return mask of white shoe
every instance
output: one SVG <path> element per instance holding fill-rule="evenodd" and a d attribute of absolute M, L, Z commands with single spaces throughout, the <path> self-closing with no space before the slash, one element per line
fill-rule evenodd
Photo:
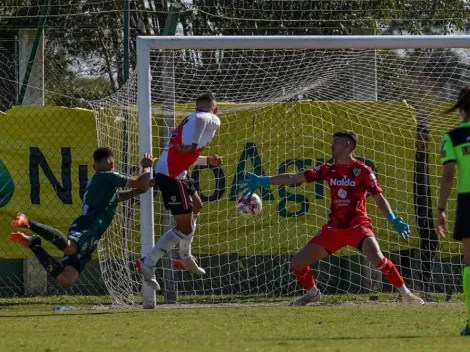
<path fill-rule="evenodd" d="M 298 298 L 289 305 L 296 306 L 304 306 L 310 304 L 308 303 L 319 302 L 321 299 L 321 295 L 322 297 L 320 290 L 318 290 L 316 295 L 312 296 L 312 295 L 305 294 L 304 296 Z"/>
<path fill-rule="evenodd" d="M 156 279 L 155 271 L 155 267 L 150 266 L 146 264 L 145 265 L 144 258 L 139 258 L 136 262 L 137 271 L 142 275 L 143 279 L 148 285 L 154 289 L 154 290 L 159 291 L 162 289 Z"/>
<path fill-rule="evenodd" d="M 186 259 L 175 260 L 173 263 L 175 267 L 182 270 L 186 270 L 194 274 L 199 275 L 205 275 L 206 273 L 204 269 L 198 266 L 197 262 L 195 257 L 191 256 L 190 258 Z"/>
<path fill-rule="evenodd" d="M 408 293 L 402 296 L 402 303 L 405 304 L 418 304 L 422 305 L 424 304 L 424 300 L 419 297 L 415 296 L 413 293 L 409 292 Z"/>

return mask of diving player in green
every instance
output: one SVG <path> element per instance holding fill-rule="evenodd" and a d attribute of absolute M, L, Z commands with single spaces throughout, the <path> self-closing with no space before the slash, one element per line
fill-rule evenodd
<path fill-rule="evenodd" d="M 95 173 L 89 181 L 83 199 L 82 213 L 73 223 L 70 227 L 67 237 L 57 230 L 27 218 L 24 214 L 19 214 L 11 225 L 15 228 L 28 228 L 40 237 L 31 237 L 20 232 L 12 233 L 10 239 L 30 249 L 45 269 L 56 281 L 61 287 L 66 288 L 73 286 L 80 274 L 91 259 L 100 239 L 112 222 L 119 202 L 145 192 L 150 188 L 150 177 L 154 159 L 151 155 L 146 154 L 141 161 L 142 172 L 139 177 L 128 176 L 114 171 L 114 160 L 111 150 L 107 148 L 98 148 L 93 155 Z M 41 237 L 49 242 L 65 253 L 60 262 L 47 253 L 41 245 Z M 116 192 L 119 187 L 128 187 L 132 190 Z"/>
<path fill-rule="evenodd" d="M 457 101 L 447 112 L 452 112 L 458 110 L 463 120 L 462 124 L 444 135 L 442 147 L 442 162 L 444 165 L 440 189 L 440 194 L 438 206 L 437 231 L 444 238 L 447 230 L 446 204 L 450 194 L 453 184 L 455 168 L 457 166 L 458 170 L 457 181 L 458 179 L 457 192 L 457 210 L 453 236 L 455 240 L 463 242 L 464 255 L 463 288 L 467 306 L 468 320 L 467 324 L 460 334 L 470 336 L 470 85 L 461 90 Z"/>

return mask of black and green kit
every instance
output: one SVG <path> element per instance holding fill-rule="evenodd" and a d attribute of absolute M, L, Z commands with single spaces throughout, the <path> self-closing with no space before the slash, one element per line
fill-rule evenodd
<path fill-rule="evenodd" d="M 442 155 L 442 163 L 445 164 L 451 162 L 457 163 L 458 172 L 457 179 L 458 179 L 457 190 L 457 211 L 454 232 L 454 238 L 457 240 L 470 237 L 470 122 L 464 122 L 458 127 L 444 135 L 441 151 Z"/>
<path fill-rule="evenodd" d="M 74 221 L 69 230 L 68 235 L 68 239 L 75 241 L 80 249 L 78 255 L 65 256 L 62 261 L 63 266 L 74 266 L 80 273 L 92 258 L 93 253 L 96 249 L 98 243 L 102 236 L 110 225 L 114 217 L 118 203 L 118 199 L 116 193 L 118 188 L 127 186 L 129 182 L 130 177 L 113 171 L 96 172 L 89 181 L 84 195 L 82 211 L 82 215 Z"/>

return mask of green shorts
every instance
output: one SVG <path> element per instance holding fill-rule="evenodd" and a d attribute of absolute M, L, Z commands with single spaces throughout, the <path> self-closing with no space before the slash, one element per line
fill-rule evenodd
<path fill-rule="evenodd" d="M 86 266 L 91 260 L 96 249 L 99 241 L 106 230 L 108 226 L 104 226 L 103 222 L 97 221 L 93 222 L 75 221 L 70 227 L 67 238 L 77 243 L 78 247 L 78 253 L 69 256 L 67 255 L 63 257 L 62 262 L 63 266 L 72 266 L 76 268 L 78 272 L 82 272 Z"/>

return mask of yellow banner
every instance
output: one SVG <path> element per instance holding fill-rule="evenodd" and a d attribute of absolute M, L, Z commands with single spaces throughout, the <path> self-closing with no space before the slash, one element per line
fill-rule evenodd
<path fill-rule="evenodd" d="M 2 231 L 0 251 L 0 258 L 16 258 L 28 256 L 32 254 L 7 238 L 12 230 L 10 225 L 17 212 L 23 212 L 33 219 L 57 228 L 66 233 L 71 222 L 80 214 L 81 204 L 80 195 L 86 185 L 88 175 L 93 175 L 92 154 L 97 145 L 96 128 L 93 112 L 87 110 L 56 107 L 15 107 L 0 118 L 0 166 L 2 170 L 0 180 L 2 186 L 0 192 L 0 227 Z M 45 245 L 51 251 L 53 247 Z M 51 252 L 60 255 L 58 251 Z"/>
<path fill-rule="evenodd" d="M 212 254 L 219 253 L 259 254 L 270 255 L 294 253 L 308 241 L 326 221 L 329 207 L 329 192 L 326 185 L 316 183 L 299 186 L 275 187 L 263 193 L 263 214 L 258 218 L 249 221 L 236 213 L 237 179 L 241 179 L 247 170 L 271 175 L 313 167 L 331 158 L 330 146 L 333 133 L 341 129 L 351 129 L 360 135 L 360 142 L 355 154 L 376 170 L 380 182 L 395 212 L 406 219 L 415 228 L 415 215 L 413 201 L 414 142 L 416 127 L 414 111 L 403 102 L 304 102 L 229 106 L 233 112 L 221 113 L 222 126 L 205 155 L 216 153 L 224 156 L 224 165 L 220 170 L 196 167 L 189 174 L 200 182 L 201 194 L 206 203 L 198 225 L 194 246 L 196 252 Z M 92 152 L 97 146 L 95 119 L 91 111 L 53 107 L 19 107 L 8 111 L 0 120 L 0 161 L 2 188 L 0 192 L 0 224 L 4 234 L 0 239 L 0 257 L 20 258 L 31 254 L 9 241 L 10 223 L 18 211 L 24 212 L 33 218 L 67 232 L 68 227 L 80 212 L 81 197 L 88 176 L 92 174 Z M 408 241 L 401 241 L 378 212 L 371 198 L 368 207 L 382 248 L 387 251 L 408 247 Z M 111 147 L 117 151 L 122 149 L 121 123 L 112 116 L 99 133 L 113 133 L 113 138 L 108 138 Z M 159 146 L 162 142 L 156 127 L 154 131 L 154 154 L 158 155 Z M 156 194 L 156 212 L 161 208 L 161 197 Z M 137 242 L 140 234 L 136 227 L 131 240 Z M 159 217 L 156 215 L 156 237 L 160 235 Z M 414 230 L 411 244 L 418 244 L 417 234 Z"/>

